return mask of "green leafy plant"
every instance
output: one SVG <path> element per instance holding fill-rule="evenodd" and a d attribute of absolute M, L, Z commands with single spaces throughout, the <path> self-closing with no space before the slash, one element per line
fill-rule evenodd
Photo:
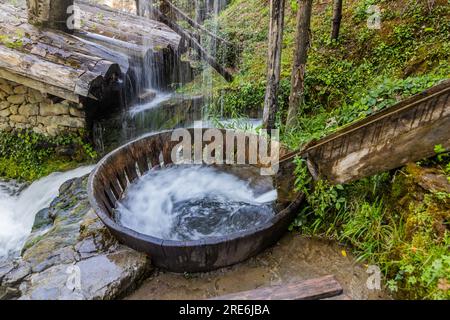
<path fill-rule="evenodd" d="M 309 188 L 312 180 L 311 175 L 310 175 L 306 164 L 306 160 L 302 158 L 297 156 L 294 160 L 294 162 L 296 166 L 294 173 L 296 178 L 295 181 L 295 190 L 298 192 L 302 192 L 306 194 L 310 193 L 309 192 Z"/>
<path fill-rule="evenodd" d="M 441 162 L 445 159 L 449 157 L 449 153 L 441 144 L 434 146 L 434 150 L 437 155 L 437 158 L 439 162 Z"/>

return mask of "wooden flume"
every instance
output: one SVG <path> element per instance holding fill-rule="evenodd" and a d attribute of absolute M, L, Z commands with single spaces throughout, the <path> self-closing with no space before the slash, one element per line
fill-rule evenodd
<path fill-rule="evenodd" d="M 310 143 L 303 149 L 287 154 L 282 158 L 281 162 L 290 161 L 297 156 L 307 159 L 313 176 L 327 180 L 333 183 L 346 183 L 400 167 L 408 163 L 430 157 L 435 155 L 434 146 L 441 145 L 449 151 L 450 147 L 450 80 L 446 80 L 441 83 L 395 105 L 347 126 L 317 141 Z"/>

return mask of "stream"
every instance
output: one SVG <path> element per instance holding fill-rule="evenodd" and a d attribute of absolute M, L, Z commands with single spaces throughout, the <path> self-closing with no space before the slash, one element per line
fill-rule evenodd
<path fill-rule="evenodd" d="M 68 180 L 86 175 L 92 171 L 93 166 L 86 166 L 62 173 L 54 173 L 33 183 L 24 189 L 25 185 L 12 181 L 0 181 L 0 260 L 17 255 L 20 251 L 31 231 L 37 213 L 41 210 L 49 206 L 52 200 L 58 196 L 60 186 Z"/>

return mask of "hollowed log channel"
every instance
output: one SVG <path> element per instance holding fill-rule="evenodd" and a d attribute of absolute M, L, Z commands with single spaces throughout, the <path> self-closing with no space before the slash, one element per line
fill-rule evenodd
<path fill-rule="evenodd" d="M 265 224 L 240 232 L 221 237 L 214 237 L 191 241 L 176 241 L 160 239 L 139 233 L 123 226 L 116 222 L 114 218 L 114 211 L 117 201 L 120 200 L 129 185 L 152 168 L 158 167 L 164 171 L 164 165 L 172 164 L 171 157 L 172 148 L 179 143 L 171 141 L 171 130 L 140 139 L 123 146 L 106 156 L 97 166 L 90 176 L 88 190 L 90 202 L 98 216 L 112 233 L 116 237 L 123 243 L 139 251 L 147 253 L 155 266 L 177 272 L 193 272 L 208 271 L 238 263 L 260 252 L 277 241 L 286 231 L 289 225 L 298 214 L 298 210 L 304 198 L 303 194 L 294 192 L 294 178 L 292 174 L 294 167 L 293 162 L 284 162 L 275 177 L 275 186 L 278 190 L 278 197 L 275 216 Z M 249 145 L 249 138 L 245 143 Z"/>

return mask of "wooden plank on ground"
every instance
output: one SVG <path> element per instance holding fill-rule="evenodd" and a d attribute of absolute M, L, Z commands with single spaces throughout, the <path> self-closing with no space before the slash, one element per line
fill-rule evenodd
<path fill-rule="evenodd" d="M 320 278 L 312 279 L 274 286 L 266 287 L 248 291 L 221 296 L 213 299 L 214 300 L 310 300 L 323 299 L 338 296 L 343 293 L 343 288 L 336 280 L 334 276 L 329 275 Z"/>
<path fill-rule="evenodd" d="M 321 300 L 352 300 L 348 295 L 342 294 L 337 296 L 336 296 L 323 299 Z"/>

